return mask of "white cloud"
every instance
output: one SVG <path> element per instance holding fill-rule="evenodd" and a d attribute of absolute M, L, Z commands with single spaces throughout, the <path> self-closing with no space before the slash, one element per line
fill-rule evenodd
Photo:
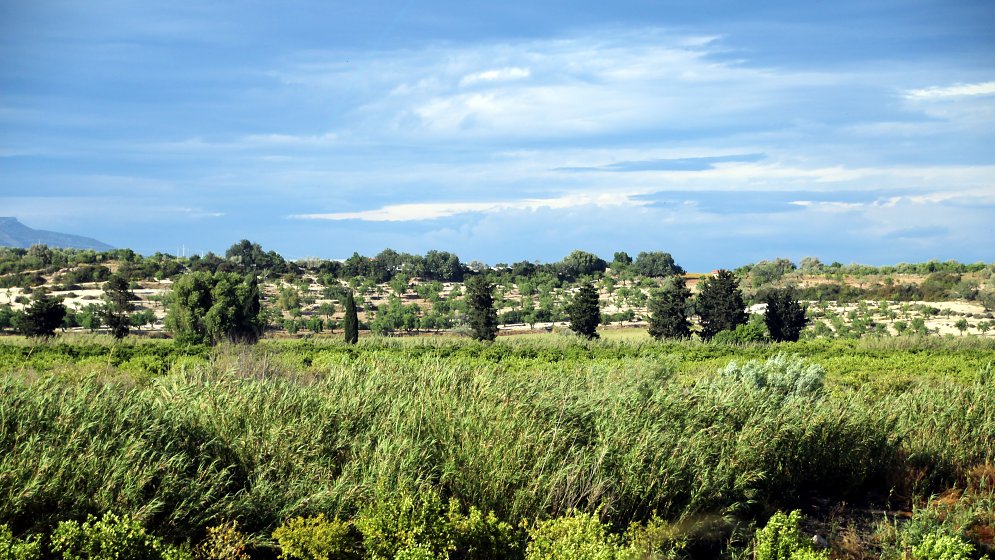
<path fill-rule="evenodd" d="M 529 77 L 531 73 L 528 68 L 514 67 L 508 67 L 475 73 L 464 76 L 460 81 L 460 86 L 464 87 L 483 82 L 510 81 L 523 79 Z"/>
<path fill-rule="evenodd" d="M 941 87 L 931 87 L 906 91 L 906 97 L 910 99 L 933 99 L 970 96 L 989 95 L 995 94 L 995 81 L 970 84 L 956 84 L 951 86 Z"/>
<path fill-rule="evenodd" d="M 550 209 L 557 210 L 585 206 L 603 207 L 644 206 L 650 203 L 633 199 L 636 193 L 599 193 L 597 194 L 573 194 L 555 198 L 514 200 L 510 201 L 417 203 L 389 205 L 373 210 L 339 213 L 302 214 L 290 216 L 294 219 L 317 220 L 357 220 L 375 222 L 399 222 L 431 220 L 469 213 L 491 213 L 510 210 L 529 210 Z"/>

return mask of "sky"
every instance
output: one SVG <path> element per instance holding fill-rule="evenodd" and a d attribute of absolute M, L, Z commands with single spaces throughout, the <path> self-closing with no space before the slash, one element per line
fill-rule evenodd
<path fill-rule="evenodd" d="M 703 271 L 781 257 L 882 265 L 933 259 L 995 262 L 995 4 L 989 0 L 617 1 L 333 0 L 135 2 L 122 0 L 0 0 L 0 216 L 15 216 L 30 227 L 83 235 L 143 253 L 220 253 L 243 237 L 290 258 L 373 255 L 385 248 L 421 254 L 435 248 L 484 262 L 557 261 L 576 248 L 611 259 L 615 252 L 668 251 L 688 270 Z"/>

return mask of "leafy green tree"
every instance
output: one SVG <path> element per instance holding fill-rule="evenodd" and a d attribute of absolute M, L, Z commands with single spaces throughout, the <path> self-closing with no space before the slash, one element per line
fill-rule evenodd
<path fill-rule="evenodd" d="M 970 326 L 968 321 L 964 318 L 960 318 L 954 325 L 960 332 L 962 336 L 968 330 Z"/>
<path fill-rule="evenodd" d="M 680 274 L 684 274 L 685 270 L 676 263 L 670 253 L 662 252 L 640 252 L 637 256 L 633 264 L 633 269 L 637 274 L 648 277 L 663 277 Z"/>
<path fill-rule="evenodd" d="M 254 275 L 245 278 L 234 272 L 219 272 L 213 275 L 206 272 L 194 272 L 180 277 L 174 284 L 172 298 L 166 320 L 166 326 L 179 343 L 207 343 L 214 344 L 225 341 L 254 343 L 262 333 L 263 324 L 260 315 L 259 289 Z"/>
<path fill-rule="evenodd" d="M 614 253 L 613 260 L 610 267 L 614 270 L 625 268 L 629 266 L 633 263 L 632 257 L 628 255 L 628 253 L 623 251 L 619 251 Z"/>
<path fill-rule="evenodd" d="M 154 323 L 156 318 L 154 312 L 150 309 L 145 309 L 134 313 L 130 317 L 130 325 L 140 329 L 146 325 Z"/>
<path fill-rule="evenodd" d="M 134 308 L 132 301 L 138 298 L 130 289 L 130 280 L 122 274 L 113 274 L 103 286 L 105 304 L 103 312 L 103 321 L 109 326 L 114 337 L 120 339 L 128 335 L 130 324 L 129 314 Z"/>
<path fill-rule="evenodd" d="M 570 328 L 579 335 L 591 339 L 598 338 L 597 327 L 600 321 L 600 311 L 597 291 L 591 283 L 585 282 L 579 288 L 568 308 L 568 314 L 570 318 Z"/>
<path fill-rule="evenodd" d="M 758 288 L 766 284 L 770 284 L 778 281 L 785 275 L 793 271 L 797 268 L 793 262 L 787 259 L 778 258 L 773 261 L 762 260 L 754 264 L 749 270 L 751 282 L 754 288 Z"/>
<path fill-rule="evenodd" d="M 466 296 L 468 321 L 474 339 L 479 340 L 493 341 L 496 337 L 498 329 L 498 320 L 496 310 L 494 306 L 493 286 L 485 276 L 471 276 L 466 283 Z"/>
<path fill-rule="evenodd" d="M 806 307 L 796 299 L 792 290 L 787 289 L 772 290 L 767 293 L 765 300 L 767 307 L 764 320 L 771 338 L 776 342 L 787 341 L 793 342 L 798 340 L 801 332 L 807 324 Z"/>
<path fill-rule="evenodd" d="M 421 276 L 427 279 L 458 282 L 464 279 L 466 268 L 460 261 L 457 255 L 448 252 L 431 250 L 425 256 L 422 262 Z"/>
<path fill-rule="evenodd" d="M 585 275 L 592 275 L 599 272 L 604 272 L 607 267 L 607 263 L 602 259 L 596 255 L 584 251 L 574 250 L 557 265 L 558 271 L 567 279 L 572 280 Z"/>
<path fill-rule="evenodd" d="M 344 336 L 345 343 L 354 344 L 358 341 L 358 320 L 355 299 L 351 290 L 347 292 L 344 306 L 345 308 L 345 315 L 343 320 Z"/>
<path fill-rule="evenodd" d="M 14 327 L 14 320 L 15 312 L 10 304 L 5 304 L 0 307 L 0 331 Z"/>
<path fill-rule="evenodd" d="M 745 309 L 745 304 L 735 276 L 729 270 L 720 270 L 715 276 L 702 281 L 700 290 L 695 302 L 696 310 L 700 320 L 701 328 L 700 336 L 707 341 L 720 331 L 727 330 L 734 331 L 738 325 L 746 323 L 748 319 Z"/>
<path fill-rule="evenodd" d="M 648 310 L 650 314 L 649 321 L 649 334 L 657 339 L 668 338 L 690 338 L 690 323 L 688 319 L 688 309 L 691 295 L 682 276 L 675 275 L 666 282 L 663 288 L 653 294 L 649 301 Z"/>
<path fill-rule="evenodd" d="M 56 330 L 61 324 L 67 312 L 66 308 L 61 301 L 52 297 L 43 289 L 34 290 L 31 305 L 24 310 L 24 314 L 19 325 L 20 330 L 25 336 L 46 338 L 54 336 Z"/>

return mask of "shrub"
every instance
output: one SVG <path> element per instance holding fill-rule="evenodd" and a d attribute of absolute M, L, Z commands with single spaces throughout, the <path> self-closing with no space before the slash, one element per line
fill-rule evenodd
<path fill-rule="evenodd" d="M 829 559 L 828 553 L 824 551 L 818 552 L 813 549 L 811 544 L 804 539 L 799 530 L 801 515 L 799 510 L 795 510 L 786 516 L 783 512 L 775 513 L 764 528 L 757 531 L 755 538 L 755 560 L 808 560 Z"/>
<path fill-rule="evenodd" d="M 246 551 L 248 547 L 248 537 L 238 529 L 237 521 L 231 521 L 207 529 L 206 539 L 195 548 L 197 558 L 205 560 L 249 560 L 249 556 Z"/>
<path fill-rule="evenodd" d="M 448 555 L 444 554 L 440 555 L 435 553 L 426 545 L 422 545 L 418 544 L 405 547 L 398 551 L 393 560 L 448 560 Z"/>
<path fill-rule="evenodd" d="M 644 524 L 638 523 L 633 523 L 626 532 L 625 539 L 628 544 L 629 558 L 636 560 L 666 560 L 678 558 L 683 558 L 689 539 L 689 526 L 669 523 L 655 516 Z"/>
<path fill-rule="evenodd" d="M 422 491 L 415 495 L 405 494 L 397 498 L 380 500 L 360 512 L 355 522 L 357 527 L 363 535 L 363 544 L 369 557 L 379 559 L 392 559 L 402 549 L 423 544 L 432 554 L 445 555 L 456 546 L 445 524 L 445 507 L 437 494 L 430 491 Z"/>
<path fill-rule="evenodd" d="M 970 560 L 974 551 L 974 546 L 959 537 L 940 531 L 936 531 L 925 536 L 920 544 L 913 549 L 913 555 L 916 560 Z"/>
<path fill-rule="evenodd" d="M 820 393 L 824 384 L 825 370 L 820 366 L 801 357 L 778 354 L 763 362 L 752 360 L 741 365 L 734 361 L 730 362 L 726 367 L 719 370 L 720 376 L 737 380 L 760 390 L 767 390 L 784 395 L 816 395 Z"/>
<path fill-rule="evenodd" d="M 457 500 L 451 499 L 446 506 L 436 492 L 429 490 L 422 490 L 414 495 L 408 494 L 378 501 L 360 513 L 355 523 L 363 536 L 363 542 L 367 555 L 372 558 L 393 558 L 403 552 L 410 558 L 422 558 L 418 554 L 431 553 L 431 557 L 446 558 L 452 552 L 456 557 L 482 560 L 520 557 L 522 544 L 512 525 L 498 520 L 492 511 L 486 515 L 471 506 L 467 514 L 462 514 Z"/>
<path fill-rule="evenodd" d="M 580 512 L 573 512 L 567 516 L 538 523 L 530 534 L 530 540 L 526 552 L 526 560 L 620 560 L 628 556 L 618 537 L 609 533 L 606 526 L 593 515 Z"/>
<path fill-rule="evenodd" d="M 278 543 L 282 551 L 280 559 L 323 560 L 333 558 L 337 560 L 357 559 L 361 556 L 359 552 L 359 537 L 351 523 L 336 519 L 328 521 L 322 513 L 315 517 L 298 517 L 285 522 L 273 532 L 273 537 Z"/>
<path fill-rule="evenodd" d="M 14 537 L 9 527 L 5 524 L 0 526 L 0 560 L 39 560 L 42 558 L 40 541 L 37 536 L 29 537 L 25 539 L 19 539 Z"/>
<path fill-rule="evenodd" d="M 191 558 L 185 550 L 167 546 L 160 539 L 148 534 L 138 520 L 129 516 L 118 516 L 108 511 L 100 520 L 92 516 L 85 522 L 61 521 L 51 536 L 51 548 L 57 557 L 68 560 L 186 560 Z"/>

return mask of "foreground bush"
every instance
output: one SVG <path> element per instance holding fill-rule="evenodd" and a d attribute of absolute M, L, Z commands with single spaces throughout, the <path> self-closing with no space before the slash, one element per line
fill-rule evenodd
<path fill-rule="evenodd" d="M 801 515 L 800 511 L 796 510 L 786 515 L 782 512 L 775 513 L 764 528 L 757 531 L 755 539 L 755 560 L 829 560 L 828 552 L 814 550 L 812 543 L 806 540 L 801 533 L 800 528 Z"/>
<path fill-rule="evenodd" d="M 71 521 L 61 522 L 51 536 L 51 550 L 57 558 L 64 560 L 193 560 L 192 555 L 181 549 L 165 545 L 161 540 L 147 533 L 142 525 L 135 519 L 128 516 L 118 516 L 109 512 L 99 519 L 93 517 L 82 523 Z"/>

